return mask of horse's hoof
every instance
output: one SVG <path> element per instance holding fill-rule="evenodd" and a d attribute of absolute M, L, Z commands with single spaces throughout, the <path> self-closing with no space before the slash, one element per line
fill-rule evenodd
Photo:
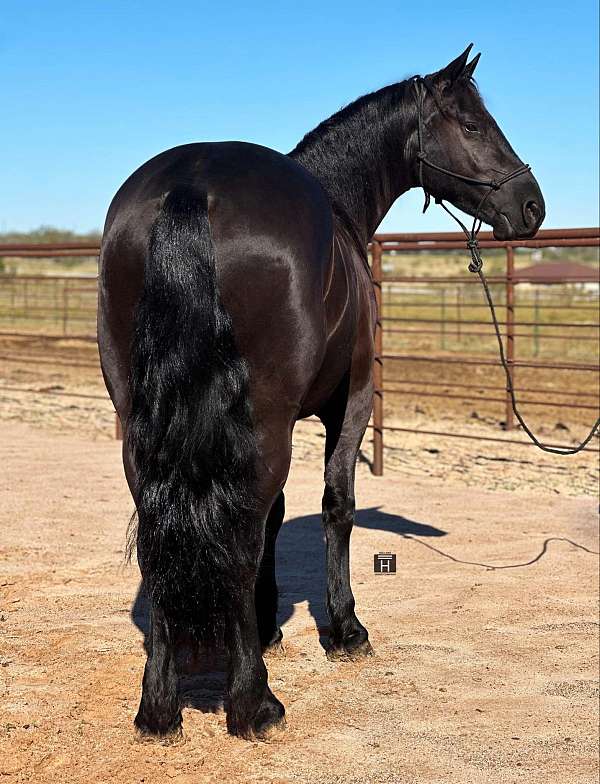
<path fill-rule="evenodd" d="M 374 651 L 368 639 L 365 639 L 357 645 L 353 645 L 347 643 L 330 645 L 326 652 L 327 660 L 334 661 L 358 661 L 364 658 L 374 655 Z"/>
<path fill-rule="evenodd" d="M 265 740 L 271 736 L 276 729 L 283 729 L 285 725 L 285 709 L 282 703 L 271 693 L 265 698 L 254 716 L 249 722 L 244 720 L 240 717 L 235 717 L 229 712 L 227 718 L 228 733 L 248 740 Z"/>
<path fill-rule="evenodd" d="M 157 741 L 167 745 L 177 744 L 183 741 L 182 717 L 180 712 L 172 723 L 167 723 L 160 721 L 149 721 L 138 714 L 135 719 L 134 723 L 136 734 L 136 739 L 141 742 L 146 742 Z"/>
<path fill-rule="evenodd" d="M 254 737 L 258 740 L 266 740 L 270 738 L 280 730 L 284 730 L 286 725 L 285 714 L 285 709 L 282 703 L 274 697 L 275 702 L 270 701 L 261 706 L 253 722 L 253 731 Z"/>

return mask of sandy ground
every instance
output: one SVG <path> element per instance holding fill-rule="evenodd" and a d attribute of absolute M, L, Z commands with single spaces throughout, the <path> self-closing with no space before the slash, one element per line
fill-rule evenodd
<path fill-rule="evenodd" d="M 144 606 L 138 595 L 138 568 L 124 565 L 124 533 L 132 506 L 121 472 L 118 443 L 3 421 L 0 425 L 0 782 L 192 784 L 207 782 L 246 783 L 368 784 L 550 782 L 596 782 L 598 726 L 598 558 L 597 501 L 588 497 L 484 491 L 394 472 L 379 480 L 358 466 L 358 521 L 352 539 L 352 572 L 359 616 L 368 627 L 377 656 L 360 663 L 329 663 L 320 644 L 318 629 L 325 627 L 323 549 L 320 521 L 321 465 L 297 458 L 287 489 L 287 517 L 279 539 L 280 610 L 286 653 L 269 659 L 270 684 L 287 707 L 287 729 L 269 741 L 251 743 L 226 736 L 222 702 L 223 672 L 204 672 L 183 678 L 185 742 L 176 746 L 136 742 L 132 729 L 143 667 Z M 384 577 L 373 573 L 373 554 L 382 551 L 397 553 L 398 574 Z"/>

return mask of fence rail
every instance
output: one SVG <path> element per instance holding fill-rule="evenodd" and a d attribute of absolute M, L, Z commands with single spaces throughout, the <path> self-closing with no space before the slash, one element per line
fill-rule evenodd
<path fill-rule="evenodd" d="M 506 431 L 514 430 L 514 421 L 509 392 L 505 386 L 476 384 L 477 389 L 504 394 L 491 397 L 475 397 L 472 384 L 436 381 L 419 378 L 385 379 L 385 369 L 396 364 L 415 362 L 450 366 L 500 367 L 499 359 L 482 356 L 454 356 L 389 350 L 386 337 L 439 337 L 441 350 L 452 335 L 463 340 L 484 338 L 493 334 L 476 328 L 489 326 L 489 319 L 478 317 L 476 310 L 482 308 L 481 302 L 464 302 L 462 291 L 479 284 L 478 278 L 463 273 L 456 275 L 409 275 L 387 274 L 383 257 L 452 251 L 465 251 L 464 236 L 459 232 L 375 234 L 370 246 L 372 276 L 379 315 L 375 336 L 373 431 L 373 473 L 383 474 L 385 431 L 473 439 L 498 442 L 530 444 L 523 440 L 393 426 L 385 423 L 384 400 L 386 396 L 414 396 L 504 403 Z M 533 305 L 517 303 L 515 289 L 527 283 L 541 285 L 598 283 L 598 275 L 591 267 L 589 274 L 579 271 L 561 278 L 515 275 L 515 250 L 520 249 L 600 247 L 600 229 L 595 228 L 542 230 L 533 240 L 496 241 L 488 231 L 479 234 L 481 248 L 505 251 L 504 273 L 488 275 L 489 284 L 501 287 L 503 317 L 499 319 L 511 376 L 516 367 L 578 373 L 599 372 L 598 364 L 579 361 L 548 361 L 516 357 L 517 341 L 532 339 L 537 353 L 541 340 L 560 340 L 583 344 L 598 341 L 598 335 L 588 333 L 598 329 L 598 303 L 543 302 L 537 295 Z M 12 329 L 0 331 L 3 336 L 95 339 L 95 303 L 97 283 L 95 277 L 76 275 L 0 274 L 0 324 L 10 320 Z M 99 251 L 97 243 L 71 243 L 46 244 L 22 243 L 0 244 L 0 258 L 31 259 L 50 259 L 96 257 Z M 537 385 L 527 385 L 517 391 L 528 396 L 521 401 L 527 405 L 593 410 L 597 407 L 586 400 L 597 398 L 597 393 L 574 390 L 545 390 Z M 441 300 L 423 302 L 415 300 L 394 302 L 390 295 L 398 289 L 415 292 L 437 292 L 439 286 L 453 286 L 457 293 L 454 303 L 448 300 L 446 289 L 441 288 Z M 549 323 L 541 318 L 542 312 L 555 310 L 597 314 L 595 321 L 570 321 Z M 534 311 L 534 316 L 517 318 L 520 308 Z M 563 403 L 541 398 L 536 395 L 559 397 Z M 427 314 L 433 307 L 440 307 L 439 316 Z M 448 314 L 453 306 L 457 315 L 452 319 Z M 475 314 L 470 318 L 463 318 L 463 312 Z M 445 391 L 435 391 L 443 385 Z M 418 389 L 397 388 L 410 386 Z"/>

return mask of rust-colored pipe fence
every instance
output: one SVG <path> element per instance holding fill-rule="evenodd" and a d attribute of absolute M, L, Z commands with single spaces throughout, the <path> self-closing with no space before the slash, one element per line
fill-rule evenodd
<path fill-rule="evenodd" d="M 481 285 L 476 275 L 441 276 L 385 275 L 383 261 L 384 254 L 409 252 L 462 251 L 465 257 L 457 259 L 466 267 L 468 259 L 464 235 L 459 232 L 422 234 L 376 234 L 371 243 L 372 273 L 379 313 L 375 339 L 375 385 L 373 415 L 373 473 L 382 476 L 384 461 L 384 434 L 385 430 L 434 436 L 454 437 L 533 446 L 530 441 L 402 427 L 386 426 L 384 420 L 384 394 L 468 400 L 472 400 L 473 396 L 423 390 L 403 390 L 384 382 L 384 367 L 388 362 L 417 361 L 427 363 L 501 367 L 500 359 L 464 358 L 414 355 L 386 352 L 383 345 L 385 334 L 418 335 L 440 335 L 436 330 L 388 328 L 385 323 L 456 325 L 460 326 L 492 324 L 489 320 L 435 319 L 408 317 L 401 318 L 385 315 L 383 289 L 385 284 L 442 284 Z M 515 286 L 519 283 L 551 284 L 580 283 L 598 284 L 600 276 L 592 270 L 559 278 L 521 275 L 515 280 L 515 248 L 536 249 L 570 247 L 600 247 L 600 228 L 595 228 L 542 230 L 531 240 L 496 241 L 490 232 L 479 233 L 480 246 L 484 249 L 505 249 L 505 275 L 487 275 L 489 283 L 505 284 L 505 318 L 498 321 L 504 329 L 505 352 L 512 381 L 515 367 L 522 367 L 597 373 L 600 369 L 597 364 L 578 362 L 552 362 L 517 360 L 515 354 L 516 337 L 531 337 L 530 333 L 519 333 L 515 327 L 597 328 L 599 323 L 561 322 L 555 325 L 537 320 L 515 321 Z M 485 385 L 487 391 L 504 391 L 504 397 L 478 398 L 487 402 L 504 402 L 506 431 L 513 430 L 515 425 L 510 393 L 507 385 L 503 387 Z M 399 384 L 437 386 L 471 389 L 473 385 L 409 379 L 393 382 Z M 544 339 L 578 340 L 598 342 L 598 336 L 582 336 L 548 335 Z M 598 405 L 579 402 L 560 403 L 561 407 L 597 411 Z M 580 392 L 559 392 L 552 390 L 556 395 L 580 398 L 597 398 L 597 394 Z M 548 406 L 553 403 L 529 397 L 521 401 L 525 405 Z M 467 332 L 469 337 L 490 337 L 491 332 Z M 548 394 L 549 390 L 529 388 L 520 392 Z M 583 309 L 598 312 L 598 305 L 592 306 L 582 305 Z M 480 304 L 462 303 L 461 307 L 481 308 Z M 581 309 L 570 305 L 559 305 L 559 309 Z M 409 303 L 409 307 L 429 307 L 420 303 Z"/>
<path fill-rule="evenodd" d="M 401 303 L 403 316 L 391 315 L 384 299 L 384 290 L 392 286 L 418 286 L 434 292 L 436 286 L 478 286 L 478 277 L 466 273 L 467 253 L 463 234 L 458 232 L 376 234 L 370 244 L 372 275 L 379 316 L 375 337 L 372 471 L 377 475 L 383 475 L 385 432 L 404 432 L 436 437 L 453 437 L 503 443 L 530 445 L 528 440 L 395 426 L 385 423 L 384 396 L 406 396 L 456 400 L 504 403 L 506 431 L 514 429 L 514 418 L 507 386 L 475 383 L 476 388 L 493 394 L 483 398 L 474 396 L 473 384 L 415 378 L 385 380 L 383 369 L 395 363 L 416 362 L 434 366 L 501 367 L 497 357 L 435 355 L 387 350 L 385 336 L 417 336 L 446 339 L 451 329 L 458 337 L 479 338 L 489 337 L 494 333 L 470 329 L 491 324 L 484 318 L 463 318 L 462 313 L 483 305 L 461 300 L 459 288 L 454 306 L 459 317 L 450 319 L 446 313 L 449 306 L 443 290 L 440 318 L 418 317 L 419 309 L 432 307 L 431 303 L 411 301 Z M 523 283 L 548 284 L 598 284 L 598 274 L 590 267 L 590 271 L 556 278 L 529 278 L 521 273 L 515 278 L 515 250 L 521 249 L 600 247 L 599 228 L 541 230 L 532 240 L 497 241 L 489 231 L 478 234 L 482 249 L 505 250 L 505 274 L 489 274 L 488 281 L 504 288 L 504 301 L 498 304 L 499 320 L 511 375 L 517 367 L 583 373 L 598 372 L 599 366 L 590 362 L 550 361 L 516 357 L 517 338 L 539 339 L 539 328 L 561 330 L 559 334 L 544 334 L 543 340 L 597 341 L 597 335 L 566 335 L 563 330 L 598 329 L 598 304 L 555 304 L 546 306 L 558 311 L 573 309 L 597 314 L 594 322 L 565 321 L 554 324 L 543 321 L 537 315 L 542 306 L 536 303 L 536 318 L 520 320 L 516 319 L 515 287 Z M 68 275 L 27 275 L 0 273 L 0 294 L 21 286 L 21 308 L 16 307 L 14 289 L 0 300 L 0 326 L 8 318 L 13 326 L 9 331 L 0 328 L 0 336 L 94 340 L 96 279 L 92 276 Z M 461 270 L 459 275 L 399 275 L 386 273 L 385 257 L 396 260 L 406 253 L 420 253 L 460 250 L 455 259 Z M 100 249 L 96 243 L 69 243 L 46 244 L 22 243 L 0 244 L 0 258 L 48 259 L 96 257 Z M 598 395 L 592 392 L 548 390 L 529 384 L 517 392 L 525 394 L 521 403 L 538 407 L 553 406 L 594 411 Z M 570 402 L 558 404 L 535 396 L 550 394 L 563 398 L 568 397 Z M 54 333 L 42 332 L 43 324 L 50 321 L 50 312 L 55 328 Z M 36 285 L 45 285 L 41 305 L 35 295 Z M 533 328 L 534 333 L 522 332 L 521 328 Z M 403 387 L 426 386 L 418 391 Z M 15 322 L 23 324 L 24 329 L 14 328 Z"/>

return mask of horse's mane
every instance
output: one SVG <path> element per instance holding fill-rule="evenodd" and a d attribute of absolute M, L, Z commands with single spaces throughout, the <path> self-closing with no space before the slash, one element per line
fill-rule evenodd
<path fill-rule="evenodd" d="M 355 123 L 356 119 L 368 115 L 371 120 L 376 120 L 388 115 L 389 111 L 402 111 L 412 78 L 383 87 L 375 91 L 365 94 L 348 104 L 320 123 L 312 130 L 307 133 L 290 153 L 292 157 L 302 154 L 312 147 L 317 145 L 326 137 L 342 129 L 346 130 Z"/>

